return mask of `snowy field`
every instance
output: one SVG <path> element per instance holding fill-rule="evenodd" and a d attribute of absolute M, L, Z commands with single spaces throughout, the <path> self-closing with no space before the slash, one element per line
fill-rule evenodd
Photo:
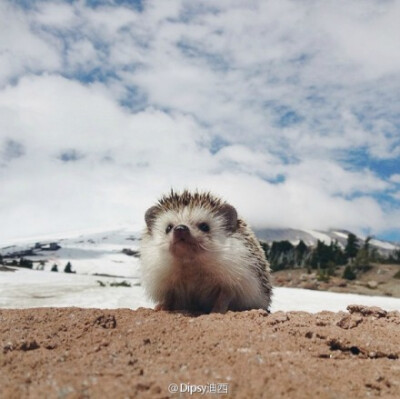
<path fill-rule="evenodd" d="M 56 242 L 62 247 L 55 251 L 37 250 L 34 256 L 25 257 L 34 261 L 34 269 L 43 268 L 38 261 L 45 260 L 43 270 L 33 270 L 17 268 L 12 272 L 0 272 L 0 308 L 61 307 L 110 308 L 125 308 L 152 307 L 153 305 L 146 297 L 140 284 L 139 259 L 134 256 L 128 256 L 123 250 L 138 250 L 140 231 L 122 228 L 116 230 L 73 234 L 69 237 L 42 237 L 19 242 L 2 248 L 0 252 L 4 255 L 8 253 L 32 248 L 37 243 L 47 246 L 51 242 Z M 272 305 L 272 311 L 284 311 L 297 310 L 315 312 L 326 310 L 331 311 L 344 311 L 349 304 L 358 304 L 381 307 L 387 310 L 400 310 L 400 299 L 395 298 L 332 293 L 292 288 L 275 288 Z M 63 271 L 67 262 L 71 262 L 75 274 L 64 273 Z M 126 281 L 129 287 L 109 285 Z M 58 268 L 58 272 L 49 271 L 55 264 Z"/>
<path fill-rule="evenodd" d="M 35 250 L 35 256 L 24 256 L 24 258 L 34 261 L 34 268 L 39 268 L 38 261 L 43 260 L 46 262 L 43 270 L 50 271 L 53 265 L 57 265 L 59 272 L 63 271 L 67 262 L 71 262 L 73 270 L 80 274 L 109 274 L 131 278 L 138 278 L 138 259 L 123 253 L 123 249 L 137 250 L 140 234 L 139 230 L 132 230 L 125 228 L 115 230 L 81 234 L 75 233 L 71 233 L 71 237 L 36 237 L 9 245 L 0 249 L 0 252 L 3 256 L 9 253 L 26 250 L 33 247 L 37 244 L 47 245 L 52 242 L 57 243 L 61 248 L 55 251 L 45 250 Z"/>
<path fill-rule="evenodd" d="M 14 272 L 0 272 L 0 308 L 9 308 L 54 307 L 66 307 L 73 306 L 77 307 L 110 309 L 117 308 L 127 308 L 136 309 L 140 307 L 153 307 L 152 303 L 146 298 L 138 279 L 125 280 L 131 282 L 131 287 L 112 287 L 107 284 L 113 281 L 121 281 L 125 279 L 113 279 L 88 275 L 57 273 L 21 269 Z M 400 310 L 400 299 L 385 297 L 374 297 L 349 294 L 342 294 L 291 288 L 274 288 L 272 311 L 281 310 L 285 311 L 298 310 L 312 312 L 317 312 L 325 310 L 332 311 L 344 311 L 349 304 L 361 304 L 369 306 L 378 306 L 388 310 Z M 98 281 L 102 281 L 105 287 L 100 286 Z"/>

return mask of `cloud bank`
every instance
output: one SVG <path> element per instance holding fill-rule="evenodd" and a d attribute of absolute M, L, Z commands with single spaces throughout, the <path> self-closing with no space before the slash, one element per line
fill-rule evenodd
<path fill-rule="evenodd" d="M 2 224 L 1 239 L 90 227 L 143 223 L 143 212 L 163 193 L 171 188 L 196 188 L 212 190 L 230 201 L 255 227 L 344 228 L 400 240 L 400 55 L 396 38 L 400 37 L 400 2 L 371 0 L 361 3 L 354 1 L 197 1 L 160 0 L 143 2 L 105 1 L 3 1 L 0 6 L 0 218 Z"/>

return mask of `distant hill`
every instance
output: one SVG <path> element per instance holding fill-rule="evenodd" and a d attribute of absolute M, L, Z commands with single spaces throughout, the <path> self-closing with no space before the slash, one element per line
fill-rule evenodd
<path fill-rule="evenodd" d="M 140 237 L 140 232 L 122 228 L 116 230 L 82 234 L 78 232 L 71 237 L 50 236 L 45 239 L 32 239 L 25 241 L 21 241 L 15 244 L 0 248 L 0 254 L 8 263 L 21 258 L 33 261 L 34 269 L 49 270 L 56 264 L 59 271 L 64 270 L 67 262 L 71 262 L 73 271 L 86 274 L 103 273 L 124 276 L 136 276 L 136 269 L 131 266 L 138 263 L 138 245 Z M 254 231 L 260 240 L 268 242 L 288 240 L 295 245 L 301 240 L 308 246 L 316 246 L 318 239 L 328 245 L 333 241 L 337 241 L 341 247 L 345 246 L 349 232 L 345 230 L 336 230 L 324 231 L 283 228 L 281 229 L 259 229 Z M 385 257 L 400 247 L 389 242 L 373 239 L 370 242 L 370 246 L 377 249 Z M 362 237 L 359 244 L 363 243 Z"/>
<path fill-rule="evenodd" d="M 31 239 L 1 248 L 0 253 L 7 265 L 17 262 L 22 258 L 33 263 L 33 269 L 49 271 L 56 266 L 58 271 L 64 271 L 69 261 L 73 271 L 79 274 L 97 275 L 102 274 L 132 278 L 138 278 L 138 240 L 140 236 L 139 232 L 126 229 L 120 229 L 109 231 L 102 231 L 94 233 L 77 233 L 70 236 L 61 237 L 59 236 Z"/>
<path fill-rule="evenodd" d="M 344 248 L 347 242 L 347 237 L 350 232 L 346 230 L 331 230 L 327 231 L 311 230 L 305 230 L 285 228 L 277 228 L 273 229 L 254 229 L 257 236 L 260 240 L 270 243 L 274 241 L 281 241 L 286 240 L 295 245 L 301 240 L 308 246 L 316 246 L 318 239 L 328 245 L 332 242 L 337 241 L 340 246 Z M 383 255 L 387 255 L 400 248 L 400 246 L 390 242 L 376 239 L 372 239 L 370 242 L 371 247 L 376 249 Z M 358 237 L 361 244 L 364 242 L 365 237 Z"/>

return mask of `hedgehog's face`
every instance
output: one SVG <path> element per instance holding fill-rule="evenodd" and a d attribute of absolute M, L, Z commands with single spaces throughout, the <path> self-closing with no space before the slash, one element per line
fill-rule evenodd
<path fill-rule="evenodd" d="M 146 213 L 146 221 L 149 232 L 161 249 L 168 251 L 176 258 L 183 259 L 192 259 L 201 256 L 205 256 L 209 253 L 214 253 L 222 248 L 226 242 L 226 237 L 236 230 L 237 226 L 237 214 L 235 208 L 225 203 L 217 212 L 211 212 L 203 207 L 196 207 L 184 206 L 177 210 L 169 210 L 161 213 L 157 207 L 150 208 Z"/>

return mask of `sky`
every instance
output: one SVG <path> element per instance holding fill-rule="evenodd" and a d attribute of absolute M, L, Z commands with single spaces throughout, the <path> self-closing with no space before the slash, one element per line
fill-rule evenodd
<path fill-rule="evenodd" d="M 144 211 L 171 188 L 210 190 L 235 206 L 241 216 L 256 228 L 344 229 L 400 242 L 400 53 L 398 42 L 400 35 L 400 1 L 396 0 L 291 0 L 244 0 L 54 1 L 0 0 L 0 240 L 89 228 L 144 224 Z"/>

